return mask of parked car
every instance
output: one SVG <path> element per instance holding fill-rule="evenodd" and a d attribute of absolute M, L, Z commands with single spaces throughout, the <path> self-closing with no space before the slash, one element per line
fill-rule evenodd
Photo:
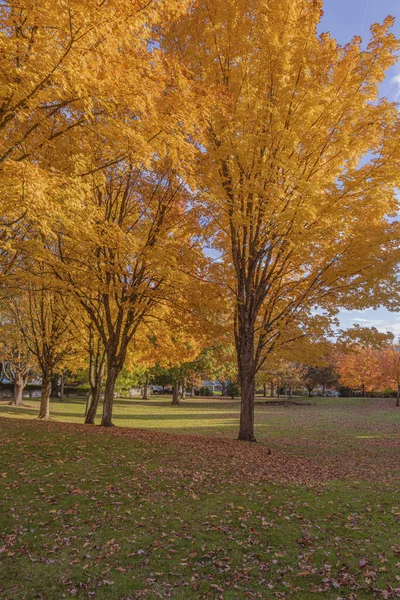
<path fill-rule="evenodd" d="M 151 386 L 152 392 L 154 394 L 162 394 L 163 392 L 163 388 L 160 386 Z"/>

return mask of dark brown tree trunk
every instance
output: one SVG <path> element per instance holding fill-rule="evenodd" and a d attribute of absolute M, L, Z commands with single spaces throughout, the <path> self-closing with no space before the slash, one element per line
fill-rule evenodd
<path fill-rule="evenodd" d="M 265 398 L 267 395 L 267 387 L 266 383 L 264 383 L 263 388 L 263 397 Z"/>
<path fill-rule="evenodd" d="M 148 375 L 146 375 L 145 380 L 143 391 L 143 394 L 142 399 L 148 400 Z"/>
<path fill-rule="evenodd" d="M 102 419 L 101 426 L 108 427 L 113 427 L 112 418 L 112 412 L 114 400 L 114 396 L 116 380 L 120 371 L 116 366 L 108 362 L 107 369 L 107 376 L 106 380 L 104 398 Z"/>
<path fill-rule="evenodd" d="M 275 397 L 275 387 L 274 382 L 271 382 L 270 385 L 270 397 L 273 398 Z"/>
<path fill-rule="evenodd" d="M 50 420 L 50 405 L 51 383 L 51 378 L 50 373 L 45 372 L 42 375 L 41 397 L 40 404 L 40 408 L 39 412 L 38 419 L 43 420 Z"/>
<path fill-rule="evenodd" d="M 173 383 L 172 394 L 172 401 L 171 405 L 176 405 L 176 406 L 180 405 L 179 394 L 179 385 L 177 380 L 176 379 Z"/>
<path fill-rule="evenodd" d="M 103 381 L 103 376 L 101 379 L 96 381 L 96 383 L 94 387 L 91 386 L 91 390 L 90 390 L 88 398 L 86 414 L 84 424 L 94 424 L 97 412 L 97 410 L 101 394 L 101 390 Z"/>
<path fill-rule="evenodd" d="M 400 384 L 399 382 L 397 390 L 396 407 L 399 407 L 400 405 Z"/>
<path fill-rule="evenodd" d="M 362 387 L 362 393 L 364 398 L 366 398 L 366 390 L 364 384 Z"/>
<path fill-rule="evenodd" d="M 88 398 L 84 424 L 94 424 L 98 406 L 100 399 L 104 376 L 105 357 L 103 352 L 103 356 L 100 359 L 100 364 L 94 363 L 91 370 L 90 383 L 90 390 Z"/>
<path fill-rule="evenodd" d="M 51 397 L 55 398 L 59 398 L 59 375 L 53 375 L 51 378 Z"/>
<path fill-rule="evenodd" d="M 254 411 L 255 389 L 255 376 L 256 372 L 254 354 L 254 325 L 249 317 L 247 306 L 238 306 L 237 327 L 235 334 L 235 339 L 238 363 L 238 371 L 241 395 L 241 403 L 238 441 L 256 442 L 254 431 Z"/>
<path fill-rule="evenodd" d="M 322 396 L 325 397 L 326 391 L 326 386 L 324 382 L 322 385 Z"/>
<path fill-rule="evenodd" d="M 65 397 L 64 391 L 65 385 L 65 375 L 63 372 L 60 379 L 60 400 L 61 402 L 64 401 Z"/>
<path fill-rule="evenodd" d="M 292 399 L 293 397 L 293 387 L 291 384 L 289 387 L 289 399 Z"/>
<path fill-rule="evenodd" d="M 104 378 L 106 359 L 105 351 L 100 339 L 95 337 L 93 332 L 90 328 L 89 333 L 89 379 L 90 389 L 87 400 L 85 415 L 85 424 L 94 424 L 101 395 Z"/>
<path fill-rule="evenodd" d="M 254 409 L 255 387 L 255 382 L 254 377 L 242 377 L 240 382 L 241 384 L 241 402 L 240 423 L 238 440 L 254 442 L 256 441 L 254 434 Z"/>

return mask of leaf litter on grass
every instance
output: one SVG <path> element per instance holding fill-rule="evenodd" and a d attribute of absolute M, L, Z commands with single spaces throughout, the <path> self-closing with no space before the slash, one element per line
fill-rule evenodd
<path fill-rule="evenodd" d="M 204 598 L 391 598 L 399 598 L 400 560 L 398 481 L 396 467 L 397 439 L 388 438 L 383 445 L 370 438 L 349 445 L 332 442 L 328 447 L 322 439 L 304 445 L 299 457 L 296 451 L 303 441 L 300 436 L 289 446 L 279 447 L 275 438 L 271 456 L 266 445 L 245 445 L 232 440 L 123 429 L 104 429 L 66 424 L 9 420 L 1 420 L 1 466 L 2 534 L 0 548 L 7 575 L 0 585 L 0 597 L 5 599 L 42 598 Z M 362 456 L 357 456 L 358 443 L 364 448 Z"/>

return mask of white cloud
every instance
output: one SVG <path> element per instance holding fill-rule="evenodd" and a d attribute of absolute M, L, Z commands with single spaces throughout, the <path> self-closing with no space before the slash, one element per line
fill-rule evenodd
<path fill-rule="evenodd" d="M 400 336 L 400 323 L 389 323 L 383 320 L 358 318 L 353 318 L 352 321 L 360 324 L 366 327 L 374 327 L 380 332 L 385 333 L 390 332 L 396 336 Z"/>
<path fill-rule="evenodd" d="M 376 326 L 376 327 L 380 326 L 385 325 L 385 321 L 381 320 L 371 319 L 364 318 L 360 318 L 356 317 L 358 318 L 353 318 L 353 321 L 363 323 L 369 326 Z"/>
<path fill-rule="evenodd" d="M 396 101 L 399 100 L 400 100 L 400 74 L 397 75 L 393 77 L 392 76 L 391 83 L 394 88 L 395 88 L 394 95 Z"/>

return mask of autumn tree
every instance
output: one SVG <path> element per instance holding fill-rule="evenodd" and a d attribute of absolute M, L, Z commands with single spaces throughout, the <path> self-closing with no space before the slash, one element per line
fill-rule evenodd
<path fill-rule="evenodd" d="M 309 398 L 313 389 L 319 385 L 322 389 L 322 395 L 324 396 L 327 388 L 338 383 L 338 375 L 333 364 L 328 364 L 324 366 L 319 366 L 307 365 L 302 380 L 308 391 Z"/>
<path fill-rule="evenodd" d="M 188 7 L 185 0 L 171 0 L 167 3 L 136 0 L 110 0 L 106 2 L 83 2 L 79 0 L 23 0 L 19 2 L 4 0 L 0 5 L 1 51 L 0 68 L 0 257 L 1 275 L 13 269 L 21 241 L 32 233 L 32 225 L 48 234 L 53 223 L 63 221 L 70 207 L 84 201 L 86 179 L 104 168 L 118 163 L 134 152 L 136 161 L 148 161 L 154 153 L 163 157 L 167 150 L 172 161 L 181 146 L 190 146 L 189 135 L 193 132 L 195 111 L 191 109 L 185 75 L 178 61 L 172 55 L 166 61 L 158 41 L 161 34 Z"/>
<path fill-rule="evenodd" d="M 212 364 L 212 360 L 208 345 L 213 335 L 213 327 L 211 321 L 206 318 L 210 313 L 203 314 L 204 308 L 208 301 L 207 286 L 196 280 L 196 284 L 189 281 L 186 288 L 171 289 L 171 294 L 163 306 L 163 310 L 150 320 L 151 326 L 151 331 L 146 323 L 136 341 L 133 350 L 133 355 L 143 363 L 150 367 L 154 380 L 172 384 L 172 406 L 180 406 L 180 400 L 184 398 L 187 386 L 195 384 Z"/>
<path fill-rule="evenodd" d="M 379 351 L 366 347 L 358 347 L 340 355 L 337 360 L 337 368 L 339 375 L 341 384 L 352 389 L 360 390 L 363 396 L 366 397 L 367 393 L 379 389 L 381 380 L 379 366 Z"/>
<path fill-rule="evenodd" d="M 3 371 L 7 378 L 13 382 L 14 386 L 12 404 L 18 406 L 22 406 L 23 400 L 23 392 L 27 383 L 29 374 L 34 366 L 35 362 L 18 325 L 13 318 L 5 302 L 0 308 L 0 318 L 1 322 L 0 331 L 0 357 L 3 367 Z"/>
<path fill-rule="evenodd" d="M 399 175 L 398 113 L 394 104 L 378 99 L 378 89 L 387 69 L 395 63 L 399 42 L 390 31 L 393 19 L 388 17 L 382 25 L 373 25 L 367 49 L 363 50 L 358 36 L 343 47 L 327 33 L 318 34 L 322 0 L 200 0 L 177 28 L 169 46 L 180 49 L 191 69 L 195 80 L 206 84 L 217 98 L 207 113 L 207 126 L 198 168 L 205 209 L 217 228 L 213 246 L 220 251 L 225 270 L 224 279 L 233 304 L 235 340 L 242 397 L 239 440 L 254 441 L 254 410 L 255 376 L 278 346 L 292 341 L 292 325 L 307 324 L 311 334 L 315 306 L 331 316 L 339 306 L 363 308 L 382 299 L 377 282 L 390 278 L 398 256 L 398 223 L 391 223 L 387 216 L 396 214 L 397 202 L 394 191 Z"/>
<path fill-rule="evenodd" d="M 196 210 L 189 205 L 190 194 L 168 160 L 164 162 L 155 158 L 151 166 L 122 163 L 107 170 L 104 175 L 93 178 L 93 188 L 81 210 L 70 224 L 63 223 L 56 233 L 57 241 L 50 237 L 41 258 L 47 265 L 60 285 L 80 303 L 104 348 L 106 357 L 105 396 L 103 406 L 102 426 L 112 426 L 112 410 L 116 380 L 124 365 L 128 348 L 140 326 L 157 313 L 167 298 L 175 293 L 182 294 L 186 273 L 175 268 L 178 264 L 195 266 L 197 258 L 201 256 Z"/>
<path fill-rule="evenodd" d="M 379 363 L 379 369 L 382 377 L 386 385 L 395 387 L 397 391 L 396 402 L 396 406 L 400 407 L 400 347 L 398 343 L 393 343 L 380 351 L 378 359 Z"/>
<path fill-rule="evenodd" d="M 85 424 L 94 424 L 101 395 L 104 381 L 106 364 L 106 354 L 102 338 L 101 337 L 91 321 L 86 316 L 83 318 L 84 324 L 84 335 L 81 334 L 86 351 L 86 355 L 88 360 L 88 367 L 89 383 L 90 389 L 87 397 L 87 401 L 85 413 Z"/>
<path fill-rule="evenodd" d="M 40 282 L 40 266 L 39 269 L 38 278 L 19 282 L 19 291 L 9 289 L 4 301 L 11 319 L 24 341 L 28 352 L 33 356 L 40 371 L 42 380 L 41 391 L 41 398 L 38 419 L 46 420 L 50 419 L 50 405 L 51 377 L 57 368 L 67 362 L 70 357 L 77 354 L 75 343 L 75 338 L 72 332 L 69 317 L 69 308 L 60 294 L 46 287 L 45 281 Z"/>

